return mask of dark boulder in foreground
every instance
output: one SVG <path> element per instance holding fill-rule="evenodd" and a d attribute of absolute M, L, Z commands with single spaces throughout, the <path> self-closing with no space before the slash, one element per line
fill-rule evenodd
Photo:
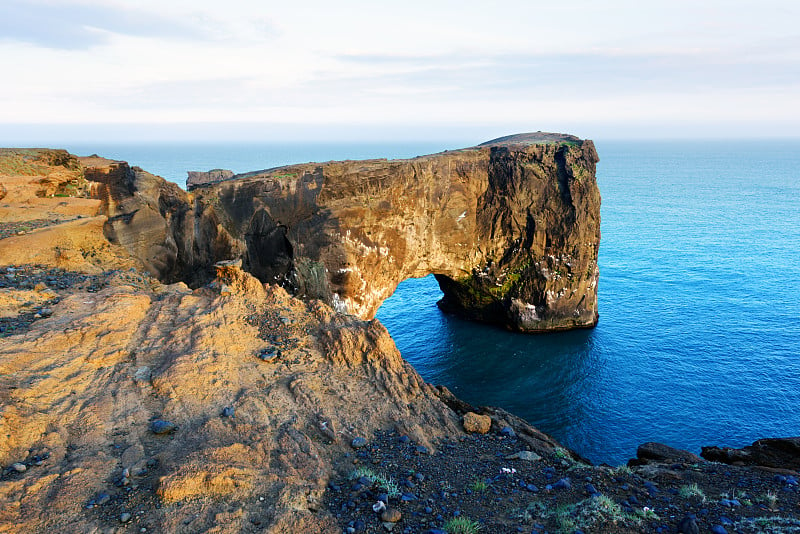
<path fill-rule="evenodd" d="M 672 447 L 661 443 L 653 442 L 650 442 L 639 445 L 637 449 L 637 458 L 629 460 L 628 465 L 632 466 L 645 465 L 652 462 L 661 463 L 697 463 L 704 460 L 691 452 Z"/>

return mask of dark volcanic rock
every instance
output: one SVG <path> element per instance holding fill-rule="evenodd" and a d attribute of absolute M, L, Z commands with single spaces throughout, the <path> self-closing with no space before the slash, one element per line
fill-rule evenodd
<path fill-rule="evenodd" d="M 655 442 L 650 442 L 640 445 L 637 449 L 637 458 L 629 461 L 629 465 L 645 465 L 651 461 L 662 463 L 678 462 L 693 463 L 703 462 L 703 459 L 688 451 L 674 448 L 667 445 Z"/>
<path fill-rule="evenodd" d="M 755 441 L 752 445 L 739 449 L 734 448 L 710 446 L 702 448 L 701 456 L 707 460 L 731 464 L 757 466 L 796 470 L 800 469 L 800 436 L 790 438 L 768 438 Z"/>

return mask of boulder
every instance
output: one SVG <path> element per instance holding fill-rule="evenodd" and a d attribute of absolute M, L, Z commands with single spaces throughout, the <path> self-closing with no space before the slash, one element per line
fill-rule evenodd
<path fill-rule="evenodd" d="M 472 412 L 466 412 L 463 417 L 463 427 L 466 432 L 484 434 L 488 433 L 491 427 L 492 419 L 486 415 L 482 415 Z"/>

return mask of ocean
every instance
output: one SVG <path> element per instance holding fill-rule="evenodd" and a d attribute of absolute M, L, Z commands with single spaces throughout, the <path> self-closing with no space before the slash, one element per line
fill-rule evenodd
<path fill-rule="evenodd" d="M 603 200 L 599 298 L 600 320 L 596 329 L 540 335 L 517 334 L 442 314 L 435 305 L 441 294 L 433 277 L 405 281 L 377 312 L 403 355 L 428 382 L 445 385 L 470 403 L 504 407 L 596 463 L 621 464 L 635 455 L 637 445 L 652 440 L 698 453 L 702 445 L 744 446 L 761 437 L 800 436 L 800 141 L 607 141 L 595 140 L 600 159 L 597 176 Z M 299 162 L 382 157 L 411 157 L 472 144 L 454 143 L 271 145 L 65 145 L 72 153 L 119 158 L 183 185 L 188 171 L 222 168 L 243 172 Z"/>

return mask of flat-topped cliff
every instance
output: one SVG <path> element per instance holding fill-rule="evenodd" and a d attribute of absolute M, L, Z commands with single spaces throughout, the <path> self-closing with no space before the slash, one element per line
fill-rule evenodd
<path fill-rule="evenodd" d="M 298 296 L 322 300 L 347 313 L 370 319 L 403 279 L 434 274 L 443 290 L 442 308 L 476 320 L 501 324 L 516 330 L 534 332 L 593 326 L 597 320 L 598 251 L 600 236 L 600 196 L 594 173 L 598 159 L 593 143 L 570 135 L 537 133 L 505 137 L 479 146 L 404 160 L 345 161 L 294 165 L 233 176 L 220 171 L 191 174 L 192 210 L 177 208 L 169 214 L 171 239 L 176 249 L 174 258 L 149 257 L 150 264 L 171 266 L 157 273 L 164 279 L 177 279 L 191 271 L 197 283 L 215 260 L 242 259 L 244 268 L 264 282 L 277 283 Z M 115 232 L 124 240 L 124 224 L 115 224 Z M 118 221 L 132 211 L 122 208 Z"/>

